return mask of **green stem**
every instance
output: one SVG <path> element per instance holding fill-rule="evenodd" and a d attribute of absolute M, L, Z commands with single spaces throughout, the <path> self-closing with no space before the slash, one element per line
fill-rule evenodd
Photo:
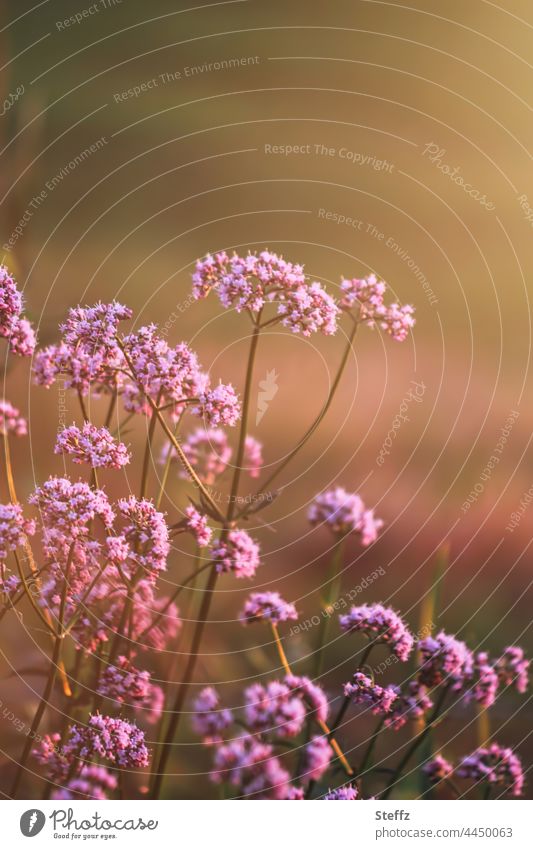
<path fill-rule="evenodd" d="M 370 764 L 372 755 L 376 745 L 379 736 L 384 726 L 385 717 L 382 717 L 373 733 L 358 770 L 358 777 L 361 778 L 363 773 Z"/>
<path fill-rule="evenodd" d="M 342 579 L 341 570 L 344 547 L 344 538 L 339 538 L 336 542 L 332 558 L 329 567 L 322 600 L 322 617 L 320 623 L 317 644 L 314 661 L 313 677 L 316 678 L 320 676 L 322 670 L 324 651 L 329 635 L 331 615 L 333 610 L 333 604 L 338 598 Z"/>
<path fill-rule="evenodd" d="M 152 444 L 157 420 L 153 413 L 149 425 L 145 448 L 143 460 L 140 490 L 140 500 L 144 499 L 146 493 L 147 487 L 149 468 L 150 461 L 152 454 Z M 159 406 L 160 400 L 160 396 L 159 394 L 156 404 Z"/>
<path fill-rule="evenodd" d="M 446 685 L 442 690 L 427 724 L 420 734 L 415 738 L 400 762 L 391 780 L 379 798 L 383 800 L 387 799 L 394 788 L 402 776 L 403 771 L 418 748 L 428 735 L 438 718 L 451 685 Z"/>

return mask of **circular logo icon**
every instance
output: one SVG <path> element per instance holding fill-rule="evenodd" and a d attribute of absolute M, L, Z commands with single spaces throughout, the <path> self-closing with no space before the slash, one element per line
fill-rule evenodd
<path fill-rule="evenodd" d="M 32 837 L 40 833 L 44 826 L 46 821 L 45 815 L 41 810 L 35 809 L 29 809 L 23 813 L 20 819 L 20 829 L 23 835 L 27 837 Z"/>

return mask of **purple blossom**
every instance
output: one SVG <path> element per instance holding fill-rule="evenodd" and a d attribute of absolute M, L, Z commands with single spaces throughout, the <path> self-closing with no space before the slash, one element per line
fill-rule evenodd
<path fill-rule="evenodd" d="M 98 692 L 107 698 L 129 706 L 145 700 L 148 694 L 150 683 L 150 672 L 138 670 L 125 656 L 119 656 L 115 665 L 108 666 L 101 675 L 97 688 Z"/>
<path fill-rule="evenodd" d="M 31 324 L 26 318 L 20 318 L 15 324 L 9 339 L 9 344 L 10 352 L 16 355 L 28 357 L 32 355 L 36 346 L 36 340 L 35 333 Z"/>
<path fill-rule="evenodd" d="M 0 593 L 3 593 L 5 603 L 7 599 L 11 599 L 16 593 L 21 585 L 21 581 L 19 577 L 13 574 L 1 577 L 0 578 Z"/>
<path fill-rule="evenodd" d="M 293 604 L 284 601 L 278 592 L 257 592 L 251 594 L 246 601 L 240 617 L 245 624 L 248 624 L 259 621 L 269 621 L 276 624 L 283 621 L 296 620 L 298 615 Z"/>
<path fill-rule="evenodd" d="M 53 791 L 51 798 L 55 800 L 67 800 L 83 798 L 98 800 L 105 800 L 118 786 L 117 778 L 104 767 L 98 765 L 90 764 L 82 766 L 78 776 L 70 779 L 65 787 L 59 788 Z"/>
<path fill-rule="evenodd" d="M 51 477 L 29 497 L 29 502 L 39 509 L 43 526 L 48 532 L 47 537 L 51 540 L 61 537 L 75 538 L 89 535 L 89 524 L 99 518 L 105 527 L 111 527 L 115 517 L 114 512 L 105 493 L 101 490 L 94 490 L 83 481 L 73 482 L 67 478 Z"/>
<path fill-rule="evenodd" d="M 287 684 L 279 681 L 272 681 L 267 683 L 266 687 L 258 683 L 252 685 L 245 690 L 245 717 L 247 725 L 252 732 L 271 732 L 282 738 L 297 736 L 302 729 L 306 718 L 306 711 L 302 701 Z"/>
<path fill-rule="evenodd" d="M 358 797 L 358 791 L 355 785 L 348 784 L 329 792 L 323 798 L 323 800 L 356 800 Z"/>
<path fill-rule="evenodd" d="M 149 765 L 149 752 L 146 746 L 144 733 L 134 724 L 119 718 L 95 714 L 90 716 L 88 725 L 84 727 L 78 726 L 73 726 L 70 733 L 70 745 L 78 747 L 79 757 L 84 760 L 97 756 L 116 764 L 120 767 L 127 768 L 141 768 Z"/>
<path fill-rule="evenodd" d="M 304 749 L 302 772 L 305 777 L 311 780 L 319 780 L 328 769 L 333 755 L 333 751 L 326 737 L 322 736 L 314 736 Z"/>
<path fill-rule="evenodd" d="M 74 462 L 81 464 L 86 463 L 94 468 L 101 467 L 119 469 L 130 462 L 131 458 L 126 446 L 122 443 L 116 441 L 106 427 L 97 427 L 86 421 L 81 429 L 74 425 L 64 428 L 58 435 L 55 448 L 55 454 L 65 453 L 71 456 Z"/>
<path fill-rule="evenodd" d="M 252 735 L 244 735 L 216 748 L 213 771 L 211 773 L 211 780 L 216 783 L 228 782 L 244 796 L 250 798 L 279 800 L 289 798 L 291 794 L 290 778 L 288 772 L 282 767 L 278 758 L 272 756 L 272 746 L 262 742 Z"/>
<path fill-rule="evenodd" d="M 524 783 L 524 776 L 520 759 L 510 748 L 505 748 L 493 742 L 490 746 L 478 748 L 475 752 L 462 760 L 456 770 L 456 774 L 460 777 L 471 779 L 475 781 L 486 781 L 491 785 L 502 788 L 506 791 L 511 791 L 512 795 L 521 796 Z"/>
<path fill-rule="evenodd" d="M 234 426 L 239 421 L 241 414 L 241 409 L 237 394 L 231 384 L 223 384 L 221 382 L 213 389 L 207 389 L 199 394 L 199 399 L 200 405 L 194 408 L 193 413 L 204 417 L 208 426 L 217 428 L 219 425 Z"/>
<path fill-rule="evenodd" d="M 372 327 L 378 326 L 389 334 L 395 341 L 403 341 L 407 338 L 409 331 L 415 324 L 415 320 L 413 316 L 414 310 L 412 306 L 408 305 L 401 306 L 397 303 L 392 303 L 387 307 L 384 302 L 384 296 L 387 290 L 387 286 L 383 281 L 378 281 L 375 275 L 371 274 L 367 278 L 359 279 L 355 278 L 350 280 L 344 279 L 341 283 L 341 290 L 343 294 L 340 304 L 342 309 L 351 310 L 355 305 L 358 309 L 358 321 Z"/>
<path fill-rule="evenodd" d="M 417 681 L 412 681 L 407 684 L 405 691 L 394 685 L 391 685 L 397 694 L 397 698 L 394 702 L 390 711 L 385 718 L 385 725 L 390 728 L 396 731 L 403 727 L 410 720 L 417 720 L 422 718 L 433 706 L 433 702 L 427 694 L 426 688 Z"/>
<path fill-rule="evenodd" d="M 380 604 L 353 606 L 348 614 L 339 616 L 341 629 L 348 633 L 362 633 L 373 642 L 386 644 L 394 655 L 401 661 L 406 661 L 411 653 L 414 643 L 414 639 L 405 623 L 391 608 L 387 608 Z"/>
<path fill-rule="evenodd" d="M 228 442 L 227 434 L 220 428 L 207 429 L 199 427 L 185 438 L 181 446 L 186 457 L 197 473 L 201 481 L 211 486 L 219 476 L 226 470 L 232 455 L 232 450 Z M 168 442 L 162 454 L 162 463 L 166 460 L 169 448 Z M 177 454 L 173 446 L 171 450 L 171 460 L 177 460 Z M 180 477 L 187 479 L 190 477 L 183 468 L 180 472 Z"/>
<path fill-rule="evenodd" d="M 166 569 L 166 561 L 170 549 L 168 528 L 163 514 L 157 510 L 152 502 L 145 499 L 140 500 L 131 495 L 128 499 L 122 499 L 118 501 L 119 512 L 125 524 L 123 529 L 123 533 L 132 550 L 131 558 L 136 568 L 141 568 L 153 578 Z"/>
<path fill-rule="evenodd" d="M 283 316 L 282 324 L 290 329 L 294 333 L 301 333 L 305 338 L 320 330 L 324 335 L 332 335 L 336 333 L 338 317 L 340 312 L 334 300 L 323 288 L 318 282 L 314 282 L 309 285 L 303 285 L 287 291 L 278 307 L 278 313 Z"/>
<path fill-rule="evenodd" d="M 308 678 L 309 677 L 301 676 L 289 675 L 285 677 L 285 682 L 293 692 L 301 697 L 308 707 L 308 716 L 315 717 L 319 722 L 326 723 L 329 712 L 329 704 L 328 699 L 323 689 Z"/>
<path fill-rule="evenodd" d="M 472 653 L 464 643 L 442 631 L 434 637 L 430 635 L 418 642 L 418 649 L 422 657 L 422 664 L 419 671 L 419 681 L 429 687 L 437 686 L 442 683 L 452 684 L 452 690 L 460 690 L 472 676 L 474 660 Z"/>
<path fill-rule="evenodd" d="M 201 513 L 191 504 L 185 511 L 186 518 L 185 523 L 186 529 L 192 533 L 196 540 L 198 546 L 203 547 L 207 546 L 210 542 L 212 537 L 212 530 L 208 525 L 206 515 Z"/>
<path fill-rule="evenodd" d="M 359 495 L 347 493 L 345 489 L 338 487 L 317 495 L 311 504 L 308 511 L 308 519 L 312 525 L 325 524 L 334 534 L 342 536 L 354 533 L 360 534 L 362 546 L 367 546 L 376 540 L 379 530 L 383 525 L 382 520 L 374 518 L 373 510 L 367 510 Z"/>
<path fill-rule="evenodd" d="M 489 661 L 487 652 L 479 652 L 475 655 L 474 666 L 474 682 L 465 695 L 466 701 L 476 701 L 482 708 L 487 708 L 494 704 L 499 684 L 498 674 L 493 666 Z"/>
<path fill-rule="evenodd" d="M 232 572 L 237 579 L 253 577 L 260 563 L 258 544 L 243 530 L 234 529 L 228 532 L 225 541 L 221 538 L 216 540 L 211 550 L 211 556 L 219 573 L 227 573 Z"/>
<path fill-rule="evenodd" d="M 344 685 L 344 695 L 352 700 L 354 704 L 369 706 L 374 714 L 385 714 L 389 712 L 397 698 L 397 692 L 392 686 L 382 687 L 374 683 L 371 678 L 360 672 L 356 672 L 353 677 L 351 682 Z"/>
<path fill-rule="evenodd" d="M 204 743 L 211 744 L 220 742 L 222 733 L 233 724 L 234 720 L 232 712 L 230 710 L 222 708 L 218 692 L 212 687 L 206 687 L 199 694 L 194 703 L 194 708 L 195 712 L 193 716 L 192 723 L 194 731 L 204 739 Z"/>
<path fill-rule="evenodd" d="M 27 420 L 20 416 L 19 410 L 8 401 L 4 400 L 0 400 L 0 434 L 6 435 L 12 433 L 16 436 L 25 436 L 27 433 Z"/>
<path fill-rule="evenodd" d="M 13 551 L 22 546 L 25 542 L 27 535 L 31 535 L 35 533 L 35 521 L 25 519 L 22 508 L 19 504 L 0 504 L 0 561 L 5 561 L 8 556 L 9 552 Z"/>
<path fill-rule="evenodd" d="M 35 337 L 34 332 L 29 321 L 22 316 L 23 308 L 23 297 L 6 266 L 0 265 L 0 336 L 9 340 L 9 348 L 11 353 L 21 356 L 31 356 L 35 347 Z"/>
<path fill-rule="evenodd" d="M 444 780 L 453 774 L 453 765 L 445 759 L 442 755 L 438 754 L 431 760 L 426 763 L 422 768 L 422 770 L 431 783 L 437 783 Z"/>
<path fill-rule="evenodd" d="M 530 661 L 525 658 L 523 648 L 512 646 L 504 649 L 502 656 L 496 661 L 495 668 L 502 686 L 514 686 L 519 693 L 525 693 L 528 687 L 529 679 L 529 671 Z"/>
<path fill-rule="evenodd" d="M 263 447 L 261 442 L 248 434 L 245 439 L 244 467 L 248 473 L 252 478 L 259 478 L 263 462 L 262 449 Z"/>

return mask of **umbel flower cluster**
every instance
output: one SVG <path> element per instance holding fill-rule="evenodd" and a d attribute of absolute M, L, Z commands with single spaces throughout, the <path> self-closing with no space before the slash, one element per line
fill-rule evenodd
<path fill-rule="evenodd" d="M 26 439 L 31 422 L 7 399 L 0 400 L 0 428 L 7 485 L 0 504 L 0 617 L 37 626 L 48 658 L 43 687 L 20 752 L 14 750 L 6 794 L 68 799 L 184 795 L 191 763 L 183 764 L 177 733 L 186 734 L 189 753 L 204 745 L 212 762 L 208 779 L 225 798 L 295 800 L 361 800 L 370 794 L 385 799 L 394 791 L 432 730 L 452 711 L 457 718 L 527 689 L 529 662 L 518 645 L 497 653 L 473 652 L 457 637 L 438 630 L 418 639 L 396 609 L 368 601 L 333 617 L 344 555 L 351 547 L 373 547 L 384 524 L 360 494 L 338 485 L 317 494 L 308 505 L 309 532 L 329 535 L 334 553 L 320 602 L 327 614 L 310 653 L 289 663 L 287 628 L 301 616 L 300 604 L 261 584 L 235 605 L 233 616 L 241 643 L 256 629 L 265 629 L 263 654 L 271 647 L 276 675 L 259 677 L 256 664 L 243 672 L 244 692 L 196 683 L 205 630 L 209 630 L 217 583 L 238 590 L 267 572 L 260 534 L 250 529 L 249 519 L 273 503 L 266 491 L 316 430 L 322 413 L 278 467 L 264 468 L 265 445 L 250 431 L 249 412 L 255 355 L 262 329 L 276 325 L 307 337 L 317 332 L 332 337 L 344 321 L 346 346 L 325 407 L 330 407 L 360 324 L 404 342 L 415 324 L 413 307 L 387 300 L 388 286 L 374 276 L 341 281 L 337 297 L 308 277 L 303 268 L 267 250 L 244 256 L 222 252 L 198 260 L 193 276 L 193 295 L 199 301 L 215 293 L 224 309 L 243 314 L 253 330 L 242 390 L 203 369 L 197 353 L 184 340 L 173 345 L 154 323 L 136 327 L 131 309 L 116 301 L 69 309 L 56 343 L 38 349 L 19 288 L 6 268 L 0 267 L 0 331 L 9 357 L 32 356 L 33 379 L 40 393 L 58 382 L 72 393 L 72 420 L 58 432 L 51 450 L 61 458 L 62 471 L 40 479 L 31 491 L 23 492 L 9 451 L 14 439 Z M 518 752 L 493 740 L 469 754 L 438 751 L 434 733 L 421 772 L 434 789 L 499 795 L 521 795 L 525 781 Z M 325 687 L 321 668 L 331 640 L 342 646 L 352 665 L 349 679 Z M 383 770 L 377 755 L 383 740 L 398 730 L 409 736 L 403 757 Z M 378 680 L 369 658 L 375 652 L 398 664 L 396 681 Z M 128 437 L 137 421 L 146 443 L 138 463 Z M 378 724 L 366 747 L 358 732 L 371 717 Z M 253 498 L 241 498 L 243 483 L 259 487 Z"/>

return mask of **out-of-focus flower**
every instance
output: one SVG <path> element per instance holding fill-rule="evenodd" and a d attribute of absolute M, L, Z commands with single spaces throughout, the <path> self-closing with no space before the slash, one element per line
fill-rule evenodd
<path fill-rule="evenodd" d="M 4 400 L 0 400 L 0 434 L 5 435 L 11 433 L 17 436 L 25 436 L 27 433 L 27 423 L 25 419 L 20 416 L 19 410 L 8 401 Z"/>
<path fill-rule="evenodd" d="M 208 526 L 206 514 L 201 514 L 192 504 L 185 509 L 185 528 L 192 533 L 196 540 L 198 546 L 202 547 L 206 546 L 210 543 L 212 536 L 212 529 Z"/>
<path fill-rule="evenodd" d="M 406 661 L 411 653 L 414 643 L 414 639 L 407 626 L 395 611 L 380 604 L 353 606 L 348 614 L 339 616 L 341 629 L 348 633 L 362 633 L 373 642 L 386 644 L 399 660 Z"/>
<path fill-rule="evenodd" d="M 139 670 L 124 656 L 119 656 L 115 665 L 108 666 L 101 675 L 97 688 L 98 692 L 107 698 L 129 706 L 144 701 L 148 693 L 150 682 L 150 673 L 144 670 Z"/>
<path fill-rule="evenodd" d="M 29 321 L 23 317 L 23 297 L 6 266 L 0 265 L 0 338 L 6 338 L 9 342 L 9 348 L 11 353 L 21 356 L 31 356 L 36 344 L 34 331 Z"/>
<path fill-rule="evenodd" d="M 524 776 L 520 758 L 509 748 L 502 747 L 496 742 L 487 747 L 482 747 L 461 761 L 456 770 L 458 777 L 469 778 L 475 781 L 486 781 L 490 784 L 511 792 L 515 796 L 521 796 L 524 783 Z"/>
<path fill-rule="evenodd" d="M 435 637 L 429 636 L 419 641 L 418 648 L 422 658 L 422 664 L 419 671 L 419 681 L 429 687 L 433 687 L 443 683 L 451 684 L 453 690 L 460 690 L 472 676 L 473 672 L 474 659 L 472 653 L 463 642 L 441 631 Z"/>
<path fill-rule="evenodd" d="M 244 468 L 252 478 L 259 478 L 263 462 L 262 449 L 263 447 L 261 442 L 248 434 L 245 439 Z"/>
<path fill-rule="evenodd" d="M 354 704 L 369 706 L 374 714 L 385 714 L 389 712 L 394 703 L 397 698 L 397 693 L 392 686 L 382 687 L 374 683 L 371 678 L 360 672 L 356 672 L 353 677 L 351 682 L 344 685 L 344 695 L 352 700 Z"/>
<path fill-rule="evenodd" d="M 323 800 L 356 800 L 358 797 L 358 791 L 355 785 L 349 784 L 334 790 L 323 796 Z"/>
<path fill-rule="evenodd" d="M 301 699 L 287 684 L 279 681 L 272 681 L 267 683 L 266 687 L 258 683 L 252 685 L 245 690 L 245 716 L 247 725 L 252 732 L 259 732 L 272 733 L 282 738 L 296 736 L 302 730 L 306 717 L 306 711 Z"/>
<path fill-rule="evenodd" d="M 215 541 L 211 550 L 211 556 L 219 573 L 233 573 L 236 578 L 252 578 L 260 564 L 259 545 L 243 530 L 230 530 L 225 540 L 221 538 Z"/>
<path fill-rule="evenodd" d="M 449 777 L 453 774 L 453 765 L 445 759 L 442 755 L 439 754 L 422 766 L 422 770 L 431 783 L 437 783 Z"/>
<path fill-rule="evenodd" d="M 355 278 L 350 280 L 344 279 L 341 283 L 341 290 L 343 294 L 340 304 L 342 309 L 351 310 L 354 306 L 358 307 L 358 321 L 372 327 L 378 326 L 390 335 L 397 341 L 403 341 L 407 338 L 409 331 L 415 324 L 414 313 L 414 308 L 409 305 L 401 306 L 395 302 L 386 306 L 383 299 L 388 286 L 382 281 L 378 281 L 375 275 L 371 274 L 367 278 L 359 279 Z"/>
<path fill-rule="evenodd" d="M 204 738 L 204 743 L 211 744 L 220 742 L 222 733 L 233 724 L 234 720 L 232 712 L 228 709 L 222 708 L 218 692 L 212 687 L 206 687 L 200 693 L 194 702 L 194 708 L 195 712 L 192 719 L 193 728 L 196 733 Z"/>
<path fill-rule="evenodd" d="M 515 646 L 511 646 L 504 649 L 502 656 L 496 661 L 495 666 L 500 682 L 504 686 L 514 686 L 519 693 L 525 693 L 528 687 L 529 679 L 529 671 L 530 661 L 525 657 L 523 649 Z"/>
<path fill-rule="evenodd" d="M 397 694 L 397 698 L 394 702 L 390 711 L 385 718 L 385 725 L 397 731 L 401 728 L 410 720 L 416 720 L 422 718 L 433 706 L 433 702 L 427 694 L 426 687 L 417 681 L 412 681 L 407 684 L 407 688 L 403 691 L 395 685 L 391 685 Z"/>
<path fill-rule="evenodd" d="M 489 658 L 487 652 L 479 652 L 475 655 L 474 666 L 474 681 L 465 695 L 467 701 L 475 701 L 481 706 L 485 708 L 489 707 L 494 703 L 498 689 L 499 681 L 498 675 L 493 665 L 489 662 Z"/>
<path fill-rule="evenodd" d="M 22 507 L 18 504 L 0 504 L 0 561 L 4 561 L 7 557 L 9 552 L 13 551 L 24 544 L 27 535 L 31 535 L 35 533 L 35 522 L 24 517 Z"/>
<path fill-rule="evenodd" d="M 144 733 L 134 724 L 122 719 L 98 714 L 92 714 L 86 727 L 72 726 L 67 745 L 77 748 L 80 759 L 85 760 L 97 756 L 116 764 L 124 768 L 141 768 L 149 765 L 149 752 L 146 746 Z"/>
<path fill-rule="evenodd" d="M 218 784 L 225 782 L 238 789 L 241 795 L 250 798 L 280 800 L 290 798 L 290 775 L 282 766 L 278 758 L 273 756 L 272 746 L 261 741 L 252 735 L 244 735 L 216 748 L 211 780 Z"/>
<path fill-rule="evenodd" d="M 240 617 L 245 624 L 248 624 L 259 621 L 269 621 L 273 623 L 277 623 L 289 620 L 295 620 L 299 617 L 293 604 L 284 601 L 278 592 L 258 592 L 252 593 L 246 601 Z"/>
<path fill-rule="evenodd" d="M 314 736 L 304 749 L 302 769 L 302 773 L 306 779 L 315 780 L 319 780 L 329 767 L 333 755 L 333 751 L 326 737 L 322 736 Z"/>
<path fill-rule="evenodd" d="M 231 458 L 232 450 L 228 442 L 228 437 L 225 431 L 220 428 L 207 429 L 199 427 L 185 438 L 181 444 L 185 456 L 196 472 L 201 481 L 211 486 L 218 476 L 225 471 Z M 177 460 L 177 454 L 174 448 L 167 443 L 161 455 L 161 462 L 165 462 L 169 451 L 172 461 Z M 180 472 L 181 477 L 188 479 L 190 475 L 183 468 Z"/>
<path fill-rule="evenodd" d="M 99 800 L 106 800 L 109 796 L 117 787 L 118 783 L 116 777 L 104 767 L 92 764 L 82 766 L 78 776 L 70 779 L 64 787 L 55 789 L 52 793 L 51 798 L 55 800 L 69 800 L 81 798 Z"/>
<path fill-rule="evenodd" d="M 97 427 L 86 421 L 81 429 L 74 425 L 65 428 L 58 434 L 55 449 L 56 454 L 65 453 L 72 457 L 73 462 L 81 464 L 86 463 L 94 468 L 101 467 L 119 469 L 130 462 L 131 458 L 126 446 L 122 443 L 116 441 L 106 427 Z"/>
<path fill-rule="evenodd" d="M 335 534 L 341 536 L 354 533 L 360 534 L 362 545 L 367 546 L 376 540 L 379 530 L 383 525 L 383 521 L 374 517 L 373 510 L 367 509 L 359 495 L 347 493 L 345 489 L 338 487 L 317 495 L 311 504 L 308 511 L 308 519 L 312 525 L 324 524 Z"/>
<path fill-rule="evenodd" d="M 320 686 L 311 681 L 308 677 L 302 676 L 288 675 L 284 680 L 291 690 L 298 694 L 304 701 L 308 709 L 308 716 L 315 717 L 320 722 L 326 723 L 329 711 L 329 703 L 325 692 Z"/>

